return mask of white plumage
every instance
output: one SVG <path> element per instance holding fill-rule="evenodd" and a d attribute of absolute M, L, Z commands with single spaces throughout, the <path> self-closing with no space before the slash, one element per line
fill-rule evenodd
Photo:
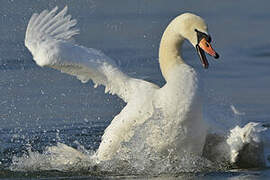
<path fill-rule="evenodd" d="M 185 64 L 178 49 L 182 44 L 184 39 L 188 39 L 194 46 L 197 39 L 194 29 L 207 33 L 207 26 L 201 18 L 193 14 L 187 13 L 177 17 L 168 27 L 163 35 L 160 47 L 160 61 L 162 73 L 167 82 L 162 88 L 143 80 L 132 78 L 125 74 L 115 65 L 114 61 L 99 51 L 94 49 L 88 48 L 75 44 L 70 41 L 73 35 L 78 34 L 79 30 L 75 27 L 76 23 L 67 12 L 67 6 L 57 14 L 57 7 L 50 11 L 45 10 L 39 14 L 35 14 L 31 17 L 26 31 L 25 44 L 32 54 L 35 61 L 39 66 L 47 66 L 75 76 L 84 83 L 91 80 L 98 85 L 100 84 L 105 86 L 107 91 L 113 94 L 117 94 L 121 98 L 128 104 L 125 107 L 112 121 L 105 131 L 100 145 L 96 155 L 99 161 L 111 159 L 118 152 L 124 151 L 126 148 L 123 142 L 129 142 L 138 132 L 147 136 L 140 143 L 141 147 L 152 147 L 156 153 L 168 153 L 173 149 L 178 157 L 187 152 L 197 155 L 201 155 L 206 134 L 206 125 L 202 118 L 202 107 L 200 95 L 201 92 L 199 80 L 199 76 L 193 68 Z M 146 127 L 144 131 L 139 128 L 142 123 Z"/>
<path fill-rule="evenodd" d="M 118 154 L 132 152 L 131 156 L 137 156 L 138 159 L 148 157 L 149 152 L 168 157 L 172 154 L 178 158 L 187 153 L 200 156 L 204 145 L 211 147 L 215 138 L 210 139 L 210 144 L 204 144 L 207 131 L 206 125 L 202 117 L 201 85 L 199 77 L 195 70 L 184 62 L 179 49 L 186 38 L 197 49 L 198 38 L 196 32 L 200 32 L 207 36 L 207 26 L 201 18 L 193 14 L 186 13 L 177 17 L 169 24 L 164 33 L 160 43 L 159 60 L 162 73 L 166 81 L 165 85 L 161 88 L 154 84 L 138 79 L 132 78 L 122 72 L 111 59 L 100 51 L 75 44 L 71 41 L 72 37 L 80 32 L 76 27 L 76 21 L 67 14 L 67 6 L 57 14 L 58 7 L 50 11 L 45 10 L 39 14 L 33 14 L 28 25 L 25 38 L 25 45 L 32 54 L 35 61 L 39 66 L 47 66 L 77 77 L 82 83 L 91 80 L 97 85 L 104 85 L 107 92 L 119 95 L 127 104 L 106 129 L 99 147 L 94 157 L 99 161 L 109 160 Z M 254 123 L 250 123 L 241 128 L 237 126 L 231 131 L 228 137 L 221 135 L 222 142 L 211 148 L 206 148 L 204 154 L 211 154 L 211 150 L 218 155 L 217 151 L 224 153 L 220 156 L 227 158 L 231 163 L 242 162 L 247 163 L 243 157 L 254 156 L 251 162 L 251 166 L 261 164 L 269 166 L 269 130 L 261 125 Z M 85 158 L 82 154 L 65 147 L 63 149 L 73 153 L 74 157 Z M 55 150 L 52 147 L 52 151 L 63 153 L 67 152 Z M 217 56 L 210 48 L 210 54 Z M 72 158 L 73 162 L 78 158 Z M 65 163 L 65 159 L 59 159 Z M 205 67 L 207 62 L 203 61 Z M 206 47 L 211 47 L 209 43 Z"/>
<path fill-rule="evenodd" d="M 67 15 L 67 7 L 66 7 L 56 15 L 57 7 L 51 11 L 45 10 L 39 14 L 33 14 L 28 25 L 25 38 L 25 44 L 32 54 L 34 59 L 39 66 L 48 66 L 75 76 L 84 83 L 92 79 L 96 85 L 102 84 L 106 87 L 106 91 L 117 95 L 127 102 L 131 97 L 135 87 L 136 91 L 144 86 L 152 86 L 151 84 L 137 79 L 133 79 L 122 73 L 115 65 L 114 61 L 99 51 L 94 49 L 88 48 L 74 44 L 70 41 L 71 37 L 79 33 L 79 30 L 75 27 L 77 20 L 71 19 L 71 15 Z"/>

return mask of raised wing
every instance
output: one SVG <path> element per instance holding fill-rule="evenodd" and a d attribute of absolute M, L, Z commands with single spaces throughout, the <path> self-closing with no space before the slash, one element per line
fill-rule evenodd
<path fill-rule="evenodd" d="M 83 47 L 72 43 L 71 40 L 72 36 L 79 33 L 79 29 L 74 26 L 78 23 L 67 14 L 67 7 L 58 13 L 56 13 L 58 9 L 56 6 L 52 11 L 45 10 L 39 14 L 33 14 L 30 20 L 26 31 L 25 42 L 26 46 L 32 54 L 35 61 L 39 66 L 47 66 L 75 76 L 84 83 L 91 79 L 97 85 L 101 84 L 105 86 L 105 92 L 109 92 L 117 95 L 127 102 L 137 93 L 148 88 L 157 88 L 157 86 L 151 83 L 142 80 L 131 78 L 125 74 L 115 65 L 114 61 L 98 50 Z"/>

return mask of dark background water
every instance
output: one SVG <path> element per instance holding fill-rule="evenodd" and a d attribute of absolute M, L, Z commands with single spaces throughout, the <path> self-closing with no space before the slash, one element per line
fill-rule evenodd
<path fill-rule="evenodd" d="M 99 87 L 95 90 L 91 82 L 83 84 L 74 78 L 51 69 L 37 67 L 33 61 L 31 55 L 24 46 L 24 35 L 28 21 L 33 13 L 58 6 L 62 9 L 66 4 L 69 8 L 69 13 L 78 20 L 78 26 L 81 31 L 75 38 L 77 43 L 89 47 L 100 49 L 115 60 L 122 70 L 132 76 L 142 78 L 160 85 L 164 84 L 158 65 L 158 49 L 161 36 L 168 23 L 176 16 L 185 12 L 193 12 L 203 17 L 208 24 L 214 47 L 222 57 L 217 62 L 209 58 L 210 64 L 209 70 L 203 70 L 194 49 L 190 44 L 186 43 L 184 47 L 184 56 L 187 62 L 199 70 L 203 74 L 206 94 L 220 104 L 233 105 L 240 111 L 246 113 L 242 118 L 242 122 L 257 121 L 267 123 L 270 119 L 270 40 L 269 36 L 270 24 L 270 1 L 266 0 L 257 1 L 249 0 L 236 0 L 217 1 L 213 0 L 195 1 L 170 0 L 166 1 L 158 0 L 153 1 L 145 0 L 118 0 L 114 1 L 98 0 L 60 0 L 56 1 L 28 0 L 1 0 L 0 13 L 0 141 L 0 171 L 8 167 L 13 156 L 23 154 L 29 145 L 34 150 L 41 151 L 45 146 L 61 142 L 76 147 L 76 141 L 86 148 L 95 150 L 98 146 L 104 129 L 125 104 L 117 97 L 104 94 L 104 87 Z M 231 177 L 253 174 L 250 177 L 263 177 L 269 175 L 268 171 L 260 170 L 236 174 Z M 218 177 L 223 178 L 232 175 L 224 173 L 211 174 L 207 177 Z"/>

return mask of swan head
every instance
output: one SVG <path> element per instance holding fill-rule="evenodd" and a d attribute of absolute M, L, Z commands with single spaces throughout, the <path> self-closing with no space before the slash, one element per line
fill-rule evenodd
<path fill-rule="evenodd" d="M 205 52 L 213 57 L 217 59 L 219 56 L 217 52 L 212 48 L 211 43 L 211 36 L 209 35 L 207 25 L 204 20 L 200 17 L 194 14 L 188 13 L 186 13 L 179 16 L 174 19 L 175 23 L 171 24 L 175 24 L 174 29 L 174 31 L 179 33 L 179 37 L 180 36 L 188 40 L 196 49 L 202 64 L 204 68 L 208 68 L 209 64 L 207 59 L 205 55 Z"/>

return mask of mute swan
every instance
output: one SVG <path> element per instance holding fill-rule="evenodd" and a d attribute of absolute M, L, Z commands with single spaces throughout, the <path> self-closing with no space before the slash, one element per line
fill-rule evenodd
<path fill-rule="evenodd" d="M 206 135 L 206 125 L 202 118 L 201 90 L 199 76 L 193 68 L 185 63 L 181 56 L 181 47 L 185 39 L 186 39 L 195 47 L 204 68 L 208 68 L 208 62 L 204 53 L 205 52 L 218 59 L 218 55 L 210 45 L 211 39 L 207 31 L 207 26 L 203 19 L 196 15 L 189 13 L 183 14 L 177 17 L 169 24 L 164 33 L 161 40 L 159 54 L 159 61 L 162 74 L 167 83 L 161 88 L 156 85 L 146 81 L 130 77 L 124 73 L 115 65 L 114 61 L 98 50 L 88 48 L 72 43 L 70 40 L 72 36 L 79 33 L 79 29 L 75 27 L 76 21 L 67 14 L 67 6 L 57 14 L 58 7 L 55 7 L 52 11 L 45 10 L 38 14 L 33 14 L 28 24 L 25 39 L 25 45 L 32 54 L 35 62 L 40 66 L 45 66 L 60 70 L 62 72 L 75 76 L 84 83 L 91 79 L 96 85 L 105 85 L 105 91 L 117 95 L 124 100 L 127 104 L 119 114 L 115 116 L 110 125 L 106 129 L 102 137 L 102 141 L 96 153 L 96 157 L 100 161 L 108 160 L 121 150 L 123 142 L 127 142 L 133 137 L 136 127 L 150 121 L 159 122 L 148 127 L 149 134 L 144 140 L 145 145 L 152 147 L 157 152 L 165 152 L 169 149 L 175 149 L 177 153 L 191 152 L 197 155 L 201 155 Z"/>

